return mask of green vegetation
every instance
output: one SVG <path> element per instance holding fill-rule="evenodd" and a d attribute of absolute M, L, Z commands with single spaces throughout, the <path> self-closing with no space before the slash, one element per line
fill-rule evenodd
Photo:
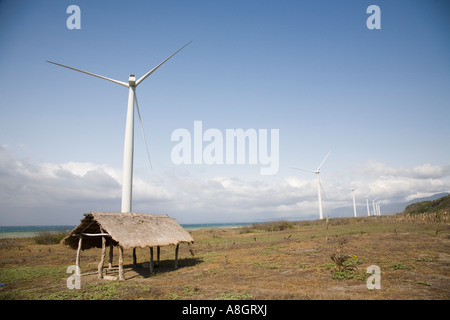
<path fill-rule="evenodd" d="M 53 232 L 47 231 L 45 232 L 41 232 L 36 236 L 32 239 L 38 244 L 48 245 L 53 244 L 59 244 L 63 238 L 64 238 L 68 235 L 69 231 L 63 231 Z"/>
<path fill-rule="evenodd" d="M 411 270 L 415 268 L 412 266 L 405 265 L 401 263 L 395 263 L 397 264 L 393 264 L 388 267 L 392 270 Z"/>
<path fill-rule="evenodd" d="M 218 298 L 214 299 L 217 300 L 241 300 L 252 299 L 252 295 L 248 293 L 221 293 Z"/>
<path fill-rule="evenodd" d="M 268 222 L 260 224 L 254 224 L 250 227 L 245 229 L 245 232 L 251 232 L 251 230 L 257 230 L 261 231 L 262 230 L 267 232 L 276 231 L 281 231 L 294 228 L 294 223 L 282 220 L 280 221 Z"/>
<path fill-rule="evenodd" d="M 354 279 L 364 281 L 366 280 L 366 274 L 363 272 L 358 272 L 355 270 L 350 270 L 346 269 L 341 271 L 336 271 L 332 273 L 332 278 L 334 279 L 341 280 L 345 280 Z"/>
<path fill-rule="evenodd" d="M 447 215 L 450 211 L 450 195 L 443 197 L 435 200 L 418 202 L 407 206 L 402 214 L 406 215 L 414 215 L 428 213 L 439 213 L 442 215 Z"/>
<path fill-rule="evenodd" d="M 65 277 L 65 271 L 66 271 L 64 267 L 58 267 L 36 266 L 19 266 L 12 268 L 0 268 L 0 276 L 1 282 L 25 282 L 32 279 L 34 280 L 44 278 L 53 278 L 58 276 Z"/>

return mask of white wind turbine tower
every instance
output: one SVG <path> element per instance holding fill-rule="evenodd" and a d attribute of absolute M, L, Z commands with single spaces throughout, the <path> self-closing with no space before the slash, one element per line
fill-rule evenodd
<path fill-rule="evenodd" d="M 366 199 L 367 211 L 367 215 L 370 216 L 369 201 L 369 197 L 367 194 Z"/>
<path fill-rule="evenodd" d="M 382 201 L 378 201 L 376 204 L 377 214 L 379 217 L 381 214 L 380 209 L 380 205 Z"/>
<path fill-rule="evenodd" d="M 376 207 L 375 203 L 376 199 L 374 199 L 372 200 L 373 214 L 374 216 L 377 215 Z"/>
<path fill-rule="evenodd" d="M 135 105 L 140 120 L 140 114 L 135 91 L 137 86 L 148 77 L 162 65 L 185 47 L 193 41 L 191 41 L 179 49 L 159 64 L 145 74 L 137 80 L 134 74 L 130 74 L 128 83 L 109 78 L 99 75 L 50 61 L 47 62 L 73 70 L 118 84 L 128 88 L 129 93 L 127 110 L 126 123 L 124 148 L 123 167 L 122 199 L 121 212 L 131 212 L 132 198 L 133 165 L 134 132 L 134 105 Z M 147 149 L 147 155 L 149 156 L 148 147 Z M 143 127 L 142 128 L 143 135 L 144 134 Z M 147 148 L 147 144 L 145 140 L 146 146 Z"/>
<path fill-rule="evenodd" d="M 354 217 L 357 217 L 356 203 L 355 194 L 355 190 L 356 189 L 352 188 L 353 198 L 353 203 L 354 213 Z"/>
<path fill-rule="evenodd" d="M 331 151 L 330 151 L 323 160 L 319 166 L 315 171 L 311 170 L 302 169 L 298 168 L 291 168 L 293 169 L 311 172 L 316 174 L 317 180 L 318 195 L 319 211 L 319 218 L 322 219 L 323 219 L 323 214 L 322 199 L 321 194 L 324 193 L 323 188 L 321 184 L 319 176 L 320 170 L 322 166 L 328 157 Z"/>

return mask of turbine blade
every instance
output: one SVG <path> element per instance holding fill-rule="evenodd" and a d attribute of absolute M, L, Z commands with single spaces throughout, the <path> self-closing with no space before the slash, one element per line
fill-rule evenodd
<path fill-rule="evenodd" d="M 320 169 L 328 157 L 330 155 L 331 151 L 329 151 L 325 158 L 324 158 L 322 162 L 319 166 L 317 170 L 321 170 Z"/>
<path fill-rule="evenodd" d="M 140 123 L 141 129 L 143 136 L 146 148 L 146 150 L 147 154 L 151 169 L 152 169 L 152 165 L 150 155 L 148 146 L 143 126 L 141 117 L 140 112 L 138 105 L 136 93 L 135 93 L 134 97 L 134 101 L 138 115 Z"/>
<path fill-rule="evenodd" d="M 137 79 L 136 86 L 138 85 L 155 71 L 163 64 L 171 58 L 176 54 L 183 49 L 193 41 L 190 41 L 167 58 L 155 67 L 148 72 L 138 80 Z"/>
<path fill-rule="evenodd" d="M 299 170 L 304 171 L 315 173 L 315 171 L 303 169 L 294 167 L 291 167 L 291 169 Z"/>
<path fill-rule="evenodd" d="M 63 67 L 76 71 L 90 75 L 96 77 L 113 82 L 126 87 L 128 88 L 128 83 L 109 78 L 99 75 L 85 71 L 81 70 L 71 67 L 67 66 L 54 62 L 46 60 L 46 62 L 50 63 Z"/>

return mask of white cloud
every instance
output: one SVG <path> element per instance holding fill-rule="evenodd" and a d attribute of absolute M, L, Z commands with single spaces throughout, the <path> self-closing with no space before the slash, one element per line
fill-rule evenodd
<path fill-rule="evenodd" d="M 440 166 L 433 166 L 427 163 L 428 164 L 419 165 L 413 168 L 390 167 L 376 160 L 369 160 L 364 166 L 355 168 L 355 172 L 363 176 L 378 177 L 408 177 L 416 179 L 428 179 L 433 178 L 435 179 L 450 176 L 450 165 Z"/>
<path fill-rule="evenodd" d="M 317 213 L 317 186 L 315 176 L 304 180 L 291 175 L 279 180 L 266 179 L 245 181 L 237 177 L 218 176 L 206 178 L 192 175 L 187 171 L 176 168 L 157 174 L 146 175 L 140 174 L 134 176 L 133 199 L 133 211 L 148 213 L 167 213 L 183 223 L 256 221 L 289 218 L 315 217 Z M 16 159 L 8 153 L 7 147 L 0 146 L 0 225 L 11 224 L 75 224 L 81 219 L 83 213 L 91 211 L 118 211 L 120 207 L 121 187 L 121 170 L 104 165 L 85 162 L 71 162 L 60 164 L 44 163 L 36 164 L 29 160 Z M 351 187 L 356 187 L 358 201 L 365 201 L 364 196 L 368 194 L 373 198 L 383 199 L 387 202 L 396 200 L 403 201 L 408 200 L 412 197 L 448 191 L 450 190 L 450 176 L 448 166 L 419 165 L 411 169 L 389 167 L 377 161 L 370 161 L 364 166 L 357 168 L 350 178 L 345 173 L 322 177 L 322 183 L 326 193 L 324 200 L 324 210 L 329 212 L 335 207 L 351 205 Z"/>
<path fill-rule="evenodd" d="M 450 186 L 449 181 L 437 179 L 417 179 L 409 177 L 391 177 L 393 178 L 378 179 L 370 183 L 369 187 L 372 194 L 376 195 L 377 198 L 391 199 L 391 201 L 403 201 L 408 200 L 425 195 L 430 195 L 448 191 Z"/>

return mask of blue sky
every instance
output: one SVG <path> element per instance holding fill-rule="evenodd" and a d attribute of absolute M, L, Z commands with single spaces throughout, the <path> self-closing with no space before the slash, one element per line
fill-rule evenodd
<path fill-rule="evenodd" d="M 0 151 L 0 225 L 29 224 L 75 224 L 88 211 L 119 211 L 125 118 L 128 92 L 124 87 L 46 63 L 50 60 L 126 82 L 130 73 L 141 76 L 187 42 L 194 41 L 137 87 L 137 95 L 153 164 L 150 170 L 137 117 L 135 130 L 134 212 L 167 213 L 183 223 L 255 221 L 285 218 L 298 219 L 318 217 L 315 175 L 290 169 L 296 167 L 314 170 L 330 149 L 331 153 L 322 169 L 321 178 L 327 197 L 324 201 L 324 213 L 329 214 L 333 208 L 351 205 L 351 188 L 356 187 L 358 204 L 364 205 L 366 195 L 390 203 L 450 190 L 449 120 L 450 116 L 450 22 L 447 18 L 450 7 L 445 1 L 67 1 L 7 1 L 0 2 Z M 194 121 L 202 121 L 203 129 L 279 129 L 279 170 L 276 175 L 261 176 L 258 165 L 174 165 L 171 159 L 171 150 L 177 144 L 169 139 L 175 129 L 184 128 L 192 132 Z M 81 8 L 81 30 L 71 30 L 66 27 L 67 7 L 73 3 Z M 368 30 L 366 8 L 374 3 L 381 8 L 381 30 Z"/>

